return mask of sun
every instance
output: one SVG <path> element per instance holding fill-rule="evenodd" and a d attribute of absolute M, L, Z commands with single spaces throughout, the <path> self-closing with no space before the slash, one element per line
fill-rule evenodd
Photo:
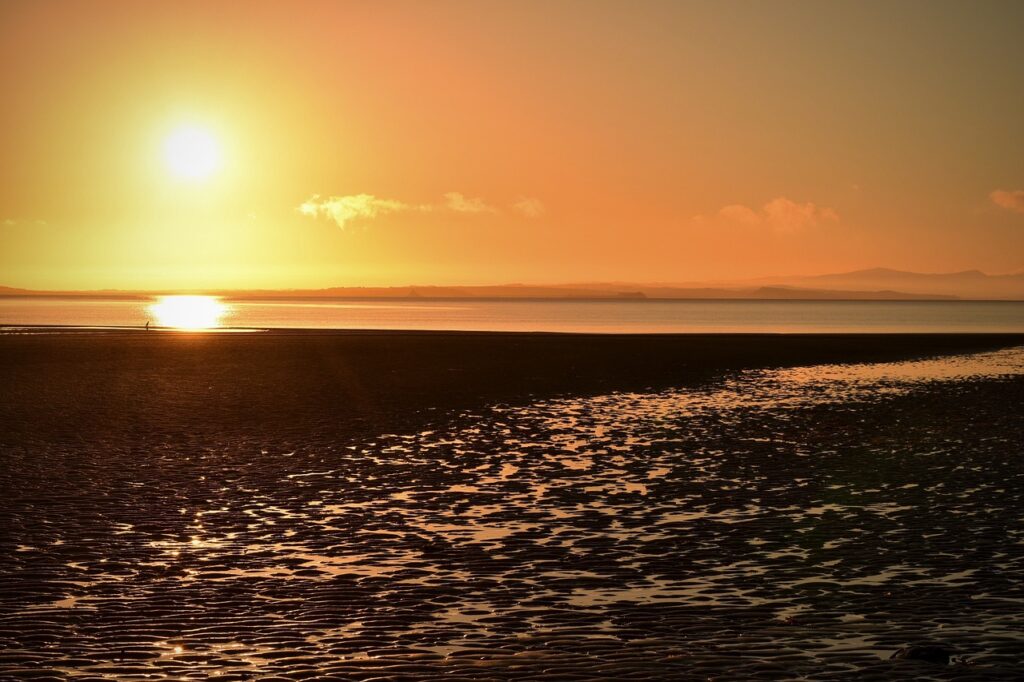
<path fill-rule="evenodd" d="M 216 328 L 220 326 L 220 320 L 228 311 L 228 307 L 220 301 L 217 297 L 196 295 L 173 295 L 159 297 L 157 301 L 148 307 L 149 312 L 155 316 L 159 326 L 184 330 L 200 330 Z"/>
<path fill-rule="evenodd" d="M 220 148 L 214 136 L 202 128 L 190 126 L 184 126 L 173 131 L 166 139 L 164 145 L 165 159 L 169 169 L 176 177 L 191 180 L 204 180 L 214 173 L 220 166 Z"/>

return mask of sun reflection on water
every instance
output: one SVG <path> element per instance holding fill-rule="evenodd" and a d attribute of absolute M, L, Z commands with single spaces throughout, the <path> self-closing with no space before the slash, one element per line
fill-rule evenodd
<path fill-rule="evenodd" d="M 148 306 L 148 310 L 156 319 L 158 326 L 184 330 L 201 330 L 219 328 L 221 324 L 221 319 L 228 311 L 228 306 L 221 302 L 219 298 L 211 296 L 193 295 L 171 295 L 158 297 L 157 301 Z"/>

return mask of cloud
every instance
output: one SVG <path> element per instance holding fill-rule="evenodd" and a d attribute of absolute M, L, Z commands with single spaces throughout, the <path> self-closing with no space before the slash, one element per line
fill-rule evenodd
<path fill-rule="evenodd" d="M 839 218 L 837 213 L 831 208 L 819 207 L 812 203 L 800 204 L 783 197 L 779 197 L 767 203 L 762 210 L 767 223 L 777 230 L 785 232 L 793 232 L 815 227 L 823 223 L 838 222 Z"/>
<path fill-rule="evenodd" d="M 370 219 L 382 215 L 408 210 L 413 208 L 402 202 L 389 199 L 382 199 L 369 194 L 356 194 L 358 195 L 334 196 L 322 200 L 319 195 L 314 195 L 298 207 L 298 211 L 303 214 L 314 217 L 322 216 L 331 218 L 340 228 L 344 229 L 348 222 L 361 218 Z"/>
<path fill-rule="evenodd" d="M 513 209 L 529 219 L 538 218 L 546 212 L 546 208 L 542 202 L 538 199 L 533 197 L 522 197 L 513 205 Z"/>
<path fill-rule="evenodd" d="M 759 211 L 739 203 L 722 207 L 715 215 L 716 222 L 767 228 L 779 233 L 794 233 L 817 227 L 825 224 L 839 222 L 839 217 L 836 211 L 830 208 L 817 206 L 813 203 L 799 203 L 785 197 L 778 197 L 768 201 Z M 706 223 L 707 219 L 703 216 L 695 216 L 695 222 Z"/>
<path fill-rule="evenodd" d="M 743 205 L 728 205 L 719 210 L 718 215 L 723 218 L 730 221 L 753 225 L 759 224 L 763 219 L 755 210 Z"/>
<path fill-rule="evenodd" d="M 1024 190 L 1014 190 L 1010 191 L 1004 190 L 995 190 L 989 194 L 991 201 L 1002 208 L 1020 213 L 1024 213 Z"/>
<path fill-rule="evenodd" d="M 445 203 L 445 207 L 453 211 L 461 213 L 491 213 L 496 212 L 496 209 L 488 205 L 481 198 L 469 198 L 458 192 L 449 192 L 444 195 Z"/>
<path fill-rule="evenodd" d="M 4 226 L 14 226 L 16 223 L 16 221 L 8 218 L 3 221 Z"/>
<path fill-rule="evenodd" d="M 424 213 L 440 211 L 469 214 L 499 213 L 499 209 L 489 204 L 481 198 L 469 197 L 460 192 L 447 192 L 439 203 L 411 204 L 397 200 L 381 198 L 370 194 L 363 194 L 323 197 L 314 195 L 297 207 L 298 213 L 315 218 L 322 217 L 330 218 L 341 228 L 346 228 L 351 221 L 368 220 L 384 215 L 402 212 L 415 212 Z M 511 207 L 526 218 L 536 218 L 545 212 L 545 206 L 536 198 L 523 197 Z"/>

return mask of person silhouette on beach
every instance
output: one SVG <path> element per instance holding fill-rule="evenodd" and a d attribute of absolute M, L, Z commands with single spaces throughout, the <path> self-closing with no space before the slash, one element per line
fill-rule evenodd
<path fill-rule="evenodd" d="M 147 320 L 145 326 L 145 330 L 148 332 L 150 328 L 150 320 Z"/>

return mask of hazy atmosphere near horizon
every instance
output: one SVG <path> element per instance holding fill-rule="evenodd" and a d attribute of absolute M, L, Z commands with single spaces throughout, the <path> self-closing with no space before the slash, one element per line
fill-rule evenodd
<path fill-rule="evenodd" d="M 3 0 L 0 16 L 0 681 L 246 680 L 481 681 L 1021 680 L 1024 654 L 1024 1 L 428 0 Z"/>

